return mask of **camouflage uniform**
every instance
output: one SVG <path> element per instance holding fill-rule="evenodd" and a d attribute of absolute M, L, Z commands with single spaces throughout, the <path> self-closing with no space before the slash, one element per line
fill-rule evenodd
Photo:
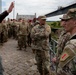
<path fill-rule="evenodd" d="M 72 34 L 70 40 L 65 45 L 65 46 L 61 55 L 60 55 L 60 60 L 59 60 L 58 69 L 57 69 L 57 74 L 56 75 L 76 75 L 76 32 L 73 30 L 74 29 L 74 25 L 73 25 L 73 28 L 71 29 L 71 24 L 70 24 L 70 29 L 69 30 Z M 67 13 L 66 15 L 65 18 L 62 18 L 65 21 L 69 20 L 70 18 L 73 24 L 74 24 L 75 21 L 76 20 L 76 9 L 71 9 Z M 72 32 L 73 32 L 73 33 Z"/>
<path fill-rule="evenodd" d="M 3 38 L 3 42 L 7 42 L 8 37 L 8 33 L 7 24 L 5 20 L 2 21 L 2 26 Z"/>
<path fill-rule="evenodd" d="M 32 28 L 32 30 L 31 35 L 33 43 L 32 45 L 32 49 L 36 50 L 35 51 L 35 58 L 37 62 L 37 68 L 39 71 L 40 75 L 47 75 L 50 71 L 50 60 L 49 49 L 50 51 L 49 44 L 49 35 L 51 32 L 50 26 L 46 25 L 48 24 L 43 25 L 39 25 L 39 24 L 35 26 Z"/>
<path fill-rule="evenodd" d="M 61 52 L 62 53 L 66 43 L 67 43 L 68 40 L 69 42 L 70 37 L 70 33 L 65 32 L 65 30 L 63 30 L 59 38 L 57 46 L 57 56 L 60 56 Z"/>
<path fill-rule="evenodd" d="M 8 21 L 7 23 L 8 33 L 8 38 L 11 38 L 12 36 L 12 21 Z"/>
<path fill-rule="evenodd" d="M 76 35 L 71 38 L 71 40 L 67 42 L 66 46 L 65 46 L 63 53 L 61 54 L 60 61 L 59 61 L 59 65 L 58 65 L 58 72 L 57 75 L 76 75 Z M 74 37 L 75 37 L 75 38 Z M 74 39 L 73 38 L 74 38 Z"/>
<path fill-rule="evenodd" d="M 26 48 L 27 42 L 28 29 L 28 23 L 26 22 L 27 23 L 24 22 L 23 21 L 19 27 L 18 40 L 18 44 L 20 51 L 23 47 Z"/>
<path fill-rule="evenodd" d="M 16 22 L 16 28 L 17 26 L 16 31 L 16 39 L 18 39 L 19 28 L 21 23 L 20 22 Z"/>
<path fill-rule="evenodd" d="M 1 24 L 2 29 L 1 34 L 1 43 L 3 46 L 3 43 L 7 41 L 7 30 L 6 25 L 3 21 Z"/>
<path fill-rule="evenodd" d="M 12 36 L 15 40 L 17 36 L 17 28 L 16 23 L 17 22 L 13 21 L 11 26 Z"/>
<path fill-rule="evenodd" d="M 30 45 L 31 47 L 31 41 L 32 43 L 31 36 L 31 31 L 33 27 L 31 20 L 29 21 L 28 30 L 28 42 L 27 42 L 29 47 Z"/>
<path fill-rule="evenodd" d="M 62 53 L 66 43 L 67 43 L 68 40 L 69 42 L 70 37 L 70 33 L 67 33 L 64 29 L 61 33 L 61 34 L 58 40 L 57 47 L 56 60 L 56 62 L 53 66 L 52 64 L 50 65 L 54 67 L 54 65 L 56 69 L 54 70 L 51 69 L 52 73 L 52 75 L 53 75 L 53 72 L 55 74 L 57 69 L 60 57 L 61 53 Z"/>

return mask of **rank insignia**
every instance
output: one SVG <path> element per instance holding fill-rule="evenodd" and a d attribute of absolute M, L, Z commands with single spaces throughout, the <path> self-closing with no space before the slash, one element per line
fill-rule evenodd
<path fill-rule="evenodd" d="M 62 61 L 66 60 L 69 56 L 67 52 L 64 52 L 61 56 L 60 61 Z"/>

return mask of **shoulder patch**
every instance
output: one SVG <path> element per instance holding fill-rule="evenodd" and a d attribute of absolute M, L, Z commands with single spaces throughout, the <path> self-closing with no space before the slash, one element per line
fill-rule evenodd
<path fill-rule="evenodd" d="M 66 52 L 64 52 L 61 56 L 60 61 L 65 61 L 69 56 L 70 55 Z"/>
<path fill-rule="evenodd" d="M 74 50 L 74 48 L 73 50 L 70 46 L 66 46 L 63 51 L 63 52 L 60 57 L 59 66 L 60 67 L 64 67 L 66 65 L 75 57 L 76 53 Z M 75 50 L 76 50 L 76 49 L 75 48 Z"/>

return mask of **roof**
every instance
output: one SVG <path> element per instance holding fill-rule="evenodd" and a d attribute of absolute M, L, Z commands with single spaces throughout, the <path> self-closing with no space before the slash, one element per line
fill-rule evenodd
<path fill-rule="evenodd" d="M 29 19 L 33 20 L 34 17 L 35 19 L 36 15 L 21 15 L 17 14 L 16 18 L 17 20 L 21 18 L 28 20 Z"/>

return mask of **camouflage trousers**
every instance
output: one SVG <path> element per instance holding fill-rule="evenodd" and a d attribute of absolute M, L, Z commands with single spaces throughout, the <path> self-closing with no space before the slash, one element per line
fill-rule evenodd
<path fill-rule="evenodd" d="M 22 35 L 18 36 L 18 45 L 20 49 L 24 47 L 25 48 L 26 48 L 27 42 L 27 36 L 25 35 Z"/>
<path fill-rule="evenodd" d="M 50 56 L 49 51 L 45 51 L 37 50 L 35 52 L 35 57 L 37 64 L 37 68 L 40 74 L 41 75 L 51 75 L 49 74 L 50 70 Z"/>
<path fill-rule="evenodd" d="M 7 32 L 5 32 L 3 38 L 5 43 L 6 41 L 7 43 L 8 36 Z"/>

